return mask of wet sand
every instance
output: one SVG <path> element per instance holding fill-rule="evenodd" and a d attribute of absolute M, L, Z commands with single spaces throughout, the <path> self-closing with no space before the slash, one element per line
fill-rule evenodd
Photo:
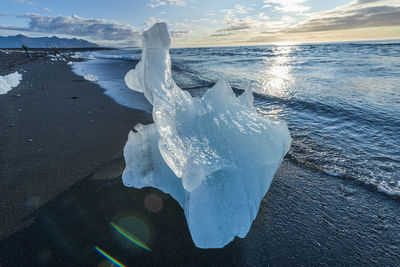
<path fill-rule="evenodd" d="M 124 168 L 123 149 L 129 132 L 136 123 L 152 123 L 150 114 L 121 106 L 105 95 L 100 87 L 72 73 L 70 67 L 63 61 L 54 62 L 39 55 L 28 60 L 22 53 L 6 55 L 0 52 L 0 76 L 18 71 L 24 75 L 21 84 L 0 98 L 0 266 L 110 266 L 95 248 L 101 248 L 126 266 L 185 266 L 189 265 L 238 266 L 295 265 L 379 265 L 394 266 L 400 263 L 400 202 L 355 182 L 344 180 L 301 167 L 287 158 L 280 168 L 268 193 L 262 202 L 259 213 L 247 237 L 235 240 L 223 249 L 197 249 L 192 242 L 183 212 L 175 200 L 155 189 L 147 188 L 140 190 L 123 187 L 120 176 Z M 146 243 L 152 250 L 147 250 L 130 241 L 112 227 L 111 223 L 117 223 Z"/>

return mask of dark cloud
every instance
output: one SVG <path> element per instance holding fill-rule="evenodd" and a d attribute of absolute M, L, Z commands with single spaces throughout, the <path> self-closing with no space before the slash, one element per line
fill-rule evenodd
<path fill-rule="evenodd" d="M 273 22 L 261 24 L 254 18 L 237 19 L 233 18 L 225 22 L 227 26 L 216 31 L 211 37 L 231 36 L 242 30 L 255 29 L 255 31 L 247 31 L 250 33 L 249 38 L 244 38 L 244 42 L 260 42 L 291 41 L 292 34 L 303 33 L 311 33 L 318 32 L 318 37 L 321 37 L 321 33 L 329 33 L 330 31 L 371 28 L 390 26 L 395 27 L 400 25 L 400 2 L 377 0 L 354 0 L 353 2 L 327 11 L 310 14 L 308 19 L 293 26 L 280 25 L 274 26 Z M 241 40 L 235 40 L 237 43 Z"/>
<path fill-rule="evenodd" d="M 185 35 L 189 33 L 189 30 L 174 30 L 172 31 L 171 32 L 171 37 L 174 38 L 179 38 L 184 36 Z"/>
<path fill-rule="evenodd" d="M 237 34 L 234 32 L 231 32 L 227 33 L 218 33 L 210 35 L 212 37 L 220 37 L 231 36 Z"/>
<path fill-rule="evenodd" d="M 358 4 L 362 4 L 373 3 L 379 2 L 382 0 L 356 0 L 357 5 Z"/>
<path fill-rule="evenodd" d="M 315 32 L 328 31 L 352 29 L 372 27 L 393 26 L 400 26 L 400 7 L 382 5 L 384 6 L 359 6 L 357 3 L 364 3 L 377 2 L 372 0 L 358 0 L 356 3 L 351 5 L 347 8 L 336 9 L 313 16 L 308 20 L 284 31 L 289 33 L 308 32 Z"/>
<path fill-rule="evenodd" d="M 0 29 L 9 30 L 14 30 L 32 32 L 41 32 L 45 33 L 69 35 L 73 36 L 86 37 L 96 40 L 115 41 L 135 41 L 139 40 L 139 34 L 133 26 L 120 24 L 116 22 L 102 19 L 92 19 L 82 18 L 78 16 L 59 16 L 55 17 L 51 16 L 45 16 L 33 14 L 31 14 L 17 16 L 20 18 L 25 18 L 29 19 L 29 27 L 0 26 Z"/>
<path fill-rule="evenodd" d="M 247 22 L 238 22 L 240 23 L 235 23 L 223 28 L 217 30 L 217 32 L 222 32 L 233 31 L 244 30 L 252 28 L 251 24 L 250 24 Z"/>
<path fill-rule="evenodd" d="M 26 31 L 27 28 L 22 26 L 10 26 L 0 25 L 0 29 L 2 30 L 17 31 Z"/>

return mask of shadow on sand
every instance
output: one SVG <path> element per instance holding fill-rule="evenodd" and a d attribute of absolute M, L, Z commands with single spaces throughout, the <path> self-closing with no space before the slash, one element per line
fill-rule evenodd
<path fill-rule="evenodd" d="M 175 266 L 180 265 L 239 265 L 243 264 L 240 244 L 242 240 L 237 240 L 223 249 L 216 250 L 212 249 L 205 250 L 196 248 L 192 241 L 182 209 L 174 199 L 158 190 L 151 188 L 138 189 L 127 188 L 123 185 L 120 177 L 109 180 L 94 179 L 96 173 L 82 179 L 73 186 L 39 208 L 26 220 L 33 220 L 32 224 L 19 232 L 0 241 L 0 249 L 1 253 L 0 266 L 35 266 L 39 265 L 56 266 L 107 266 L 105 259 L 95 248 L 97 246 L 126 266 L 159 265 Z M 130 241 L 109 224 L 117 224 L 150 247 L 151 252 Z"/>

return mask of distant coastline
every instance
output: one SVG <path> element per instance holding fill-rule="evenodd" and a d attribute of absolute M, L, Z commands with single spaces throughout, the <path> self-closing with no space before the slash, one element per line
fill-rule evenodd
<path fill-rule="evenodd" d="M 118 50 L 118 48 L 106 47 L 102 47 L 98 46 L 100 47 L 92 47 L 72 48 L 59 48 L 57 49 L 61 52 L 80 52 L 91 51 L 110 50 Z M 29 50 L 35 52 L 48 51 L 52 51 L 52 48 L 42 47 L 44 48 L 30 48 L 29 46 Z M 0 50 L 20 51 L 24 51 L 23 50 L 22 48 L 0 48 Z"/>
<path fill-rule="evenodd" d="M 55 48 L 53 47 L 62 48 L 95 48 L 100 47 L 98 44 L 90 42 L 86 40 L 73 38 L 72 39 L 64 38 L 60 38 L 55 36 L 51 37 L 29 37 L 21 34 L 13 36 L 0 36 L 0 48 L 4 49 L 9 48 L 20 48 L 22 44 L 26 45 L 30 48 Z"/>

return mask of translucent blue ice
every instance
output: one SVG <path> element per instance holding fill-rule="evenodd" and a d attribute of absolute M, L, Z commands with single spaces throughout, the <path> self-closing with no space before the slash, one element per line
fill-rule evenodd
<path fill-rule="evenodd" d="M 236 96 L 227 82 L 222 80 L 206 92 L 203 98 L 194 98 L 187 92 L 180 89 L 173 80 L 171 74 L 171 62 L 169 53 L 170 39 L 166 24 L 158 23 L 143 33 L 142 59 L 135 68 L 127 73 L 125 80 L 129 88 L 143 93 L 153 106 L 153 114 L 154 124 L 135 126 L 136 132 L 130 132 L 124 151 L 126 166 L 123 176 L 123 181 L 126 186 L 140 188 L 149 186 L 158 188 L 174 197 L 184 210 L 193 241 L 199 248 L 219 248 L 225 246 L 237 236 L 242 238 L 246 236 L 258 212 L 260 203 L 271 185 L 274 175 L 290 146 L 291 140 L 286 123 L 261 116 L 253 106 L 253 96 L 250 90 L 245 91 L 241 96 Z"/>

